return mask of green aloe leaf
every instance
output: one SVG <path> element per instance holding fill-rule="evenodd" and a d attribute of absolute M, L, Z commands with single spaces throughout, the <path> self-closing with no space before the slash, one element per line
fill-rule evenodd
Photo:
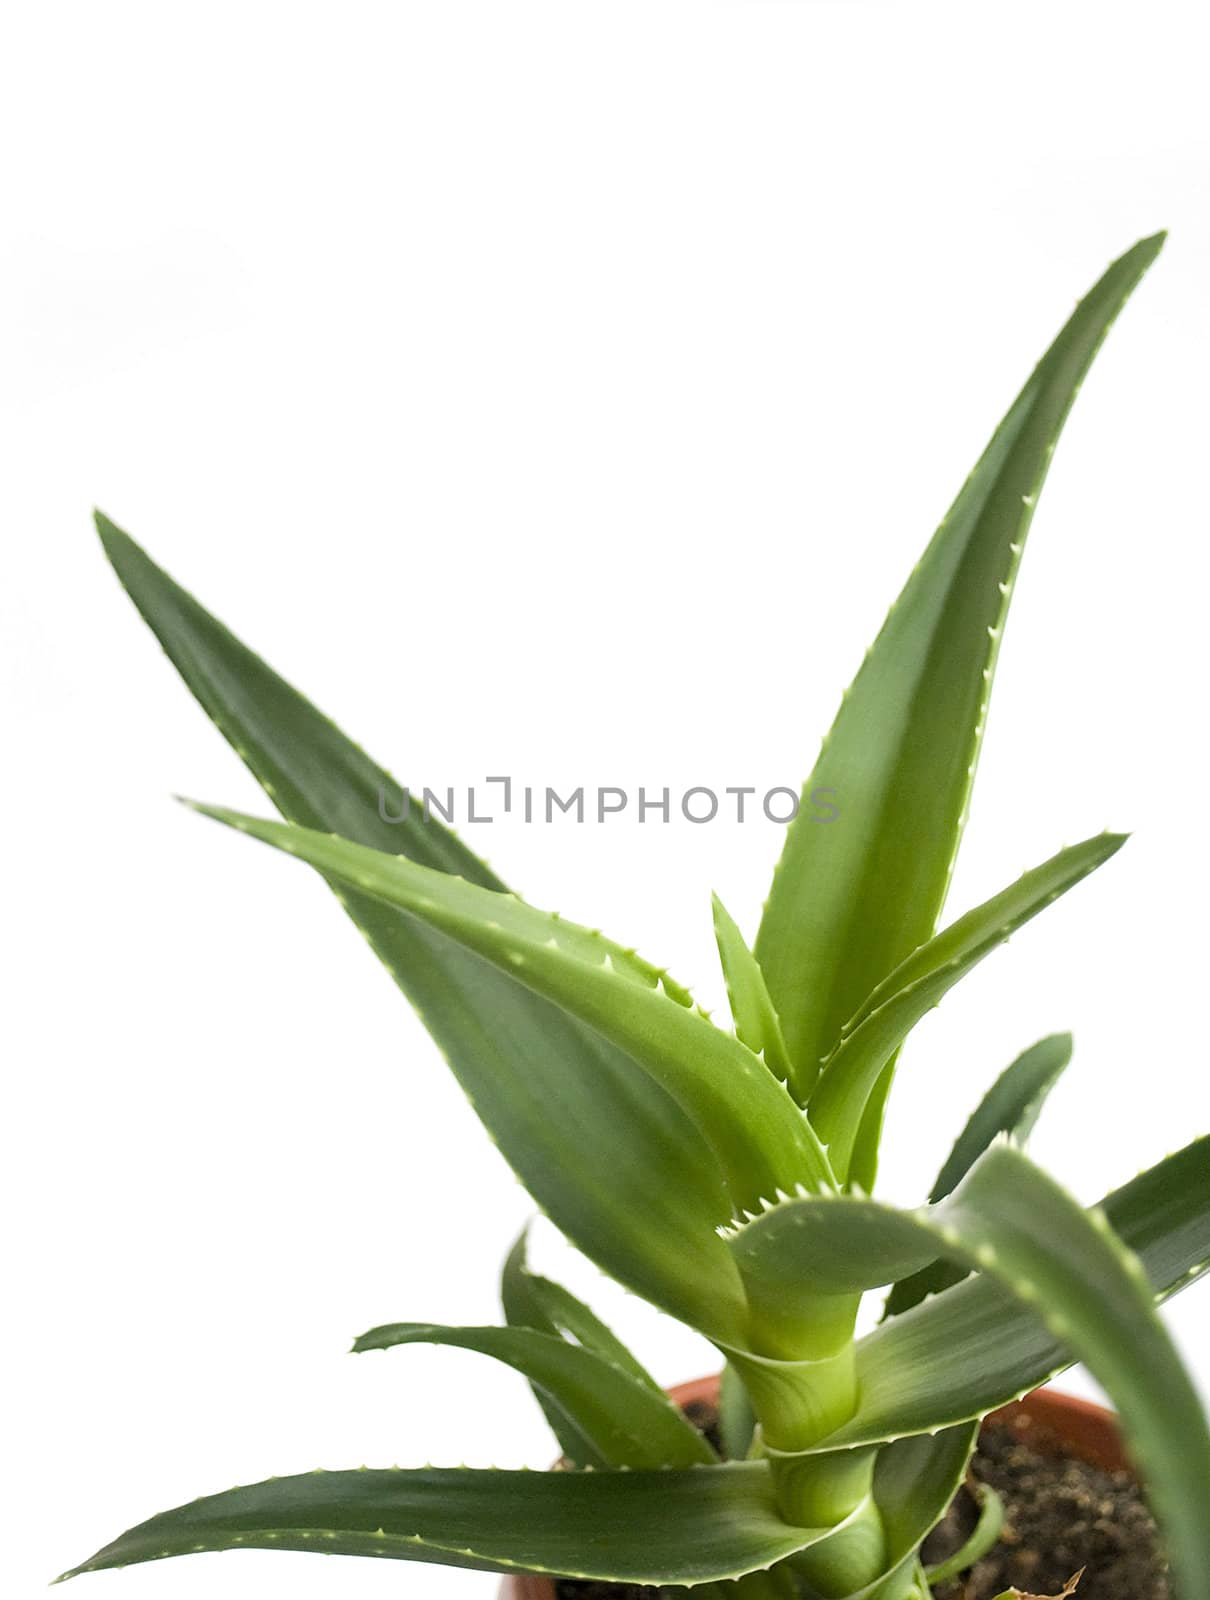
<path fill-rule="evenodd" d="M 530 1271 L 526 1258 L 529 1226 L 525 1227 L 506 1258 L 501 1279 L 501 1301 L 509 1327 L 532 1328 L 541 1333 L 572 1340 L 574 1345 L 603 1358 L 666 1404 L 663 1390 L 629 1350 L 592 1311 L 561 1285 Z M 565 1456 L 576 1464 L 593 1461 L 596 1449 L 592 1439 L 577 1425 L 565 1407 L 557 1403 L 538 1382 L 531 1382 L 531 1389 Z M 635 1462 L 617 1461 L 616 1465 L 639 1465 Z"/>
<path fill-rule="evenodd" d="M 1020 1151 L 1004 1143 L 986 1152 L 954 1194 L 934 1207 L 901 1213 L 872 1200 L 843 1195 L 792 1200 L 742 1230 L 734 1245 L 747 1275 L 769 1274 L 775 1286 L 794 1272 L 830 1292 L 842 1292 L 863 1275 L 870 1284 L 884 1281 L 889 1237 L 911 1258 L 908 1229 L 920 1234 L 920 1251 L 953 1254 L 1001 1284 L 1074 1358 L 1083 1361 L 1116 1403 L 1127 1443 L 1163 1527 L 1177 1586 L 1193 1594 L 1210 1566 L 1210 1524 L 1205 1515 L 1205 1484 L 1210 1481 L 1210 1430 L 1198 1396 L 1155 1309 L 1153 1291 L 1140 1260 L 1122 1242 L 1101 1212 L 1086 1212 Z"/>
<path fill-rule="evenodd" d="M 738 1338 L 745 1314 L 741 1285 L 714 1228 L 731 1214 L 727 1195 L 709 1149 L 671 1097 L 619 1050 L 548 1002 L 415 919 L 343 887 L 337 891 L 346 910 L 422 1017 L 499 1148 L 535 1199 L 578 1247 L 627 1286 L 694 1326 Z M 406 814 L 399 784 L 150 560 L 125 533 L 98 514 L 101 541 L 118 577 L 193 694 L 286 818 L 301 825 L 329 831 L 497 891 L 505 885 L 452 834 L 414 804 Z M 593 1127 L 568 1164 L 563 1127 Z"/>
<path fill-rule="evenodd" d="M 826 1064 L 809 1103 L 811 1121 L 827 1147 L 833 1168 L 840 1181 L 861 1179 L 851 1167 L 853 1153 L 871 1096 L 909 1031 L 964 976 L 1012 934 L 1117 852 L 1125 836 L 1104 833 L 1061 851 L 1040 866 L 1022 875 L 1013 885 L 967 913 L 913 952 L 872 992 Z"/>
<path fill-rule="evenodd" d="M 1073 1040 L 1070 1032 L 1047 1036 L 1022 1053 L 1002 1073 L 972 1115 L 942 1167 L 928 1198 L 934 1204 L 950 1194 L 1000 1133 L 1008 1135 L 1017 1145 L 1023 1145 L 1037 1120 L 1045 1100 L 1071 1060 Z"/>
<path fill-rule="evenodd" d="M 1072 1358 L 1063 1342 L 1001 1284 L 978 1274 L 880 1326 L 857 1344 L 860 1405 L 856 1416 L 828 1441 L 830 1447 L 865 1445 L 982 1415 L 1046 1382 L 1070 1365 Z M 1210 1138 L 1202 1137 L 1104 1198 L 1099 1207 L 1120 1239 L 1139 1258 L 1156 1298 L 1167 1299 L 1210 1270 Z"/>
<path fill-rule="evenodd" d="M 565 1438 L 561 1429 L 555 1431 L 564 1447 L 578 1467 L 681 1467 L 717 1461 L 716 1452 L 673 1403 L 602 1357 L 556 1336 L 527 1328 L 447 1327 L 413 1323 L 394 1323 L 375 1328 L 356 1339 L 353 1349 L 358 1353 L 410 1344 L 433 1344 L 473 1350 L 505 1364 L 528 1377 L 570 1427 Z"/>
<path fill-rule="evenodd" d="M 808 1545 L 829 1530 L 794 1529 L 779 1518 L 767 1463 L 739 1463 L 648 1472 L 545 1472 L 433 1468 L 319 1472 L 275 1479 L 211 1496 L 160 1514 L 126 1532 L 64 1577 L 196 1552 L 248 1548 L 287 1549 L 427 1562 L 486 1571 L 535 1573 L 609 1581 L 693 1586 L 758 1571 Z"/>
<path fill-rule="evenodd" d="M 880 981 L 932 934 L 946 891 L 965 818 L 1003 626 L 1029 524 L 1063 422 L 1106 332 L 1164 242 L 1162 234 L 1139 243 L 1109 268 L 1079 306 L 1028 380 L 912 573 L 846 696 L 803 792 L 827 788 L 836 795 L 840 820 L 825 829 L 811 824 L 806 804 L 790 827 L 754 947 L 794 1064 L 796 1093 L 805 1102 L 844 1025 Z M 872 1187 L 883 1088 L 872 1103 L 854 1174 L 866 1189 Z"/>
<path fill-rule="evenodd" d="M 596 932 L 461 879 L 315 831 L 256 819 L 220 808 L 198 806 L 204 814 L 309 863 L 323 874 L 408 913 L 560 1006 L 633 1056 L 680 1104 L 713 1149 L 737 1211 L 758 1210 L 762 1198 L 803 1185 L 814 1190 L 833 1181 L 818 1140 L 785 1089 L 740 1041 L 716 1028 L 661 971 Z M 574 1172 L 583 1142 L 570 1127 L 563 1135 L 562 1160 Z"/>
<path fill-rule="evenodd" d="M 786 1083 L 791 1076 L 791 1067 L 778 1018 L 759 966 L 737 926 L 718 896 L 714 894 L 712 901 L 715 934 L 736 1034 L 740 1041 L 761 1058 L 779 1080 Z"/>
<path fill-rule="evenodd" d="M 946 1160 L 928 1197 L 931 1204 L 947 1197 L 999 1134 L 1008 1134 L 1016 1144 L 1024 1145 L 1049 1093 L 1069 1063 L 1073 1052 L 1070 1033 L 1048 1036 L 1022 1053 L 998 1078 L 970 1118 Z M 966 1266 L 942 1258 L 894 1285 L 884 1307 L 886 1316 L 901 1314 L 928 1296 L 952 1286 L 966 1275 Z"/>
<path fill-rule="evenodd" d="M 991 1550 L 998 1541 L 1004 1526 L 1005 1512 L 1003 1499 L 989 1484 L 981 1483 L 976 1486 L 979 1508 L 975 1527 L 959 1549 L 943 1561 L 924 1569 L 929 1586 L 941 1586 L 966 1571 Z"/>
<path fill-rule="evenodd" d="M 742 1460 L 747 1456 L 755 1433 L 756 1418 L 752 1403 L 738 1370 L 728 1361 L 721 1372 L 719 1390 L 719 1428 L 725 1455 L 730 1459 Z"/>
<path fill-rule="evenodd" d="M 1143 1172 L 1103 1199 L 1100 1205 L 1115 1232 L 1141 1260 L 1157 1296 L 1162 1299 L 1174 1295 L 1210 1267 L 1210 1137 L 1202 1136 Z"/>
<path fill-rule="evenodd" d="M 873 1492 L 882 1516 L 890 1557 L 889 1568 L 896 1571 L 914 1558 L 924 1538 L 942 1518 L 965 1476 L 978 1431 L 977 1424 L 965 1424 L 936 1433 L 893 1442 L 879 1453 L 874 1475 Z"/>
<path fill-rule="evenodd" d="M 857 1344 L 860 1407 L 854 1419 L 825 1441 L 828 1449 L 867 1445 L 979 1416 L 1051 1379 L 1072 1362 L 1068 1353 L 1039 1320 L 996 1281 L 976 1275 L 876 1329 Z M 1155 1296 L 1163 1301 L 1210 1270 L 1210 1138 L 1202 1137 L 1105 1197 L 1099 1207 L 1122 1242 L 1138 1256 Z"/>
<path fill-rule="evenodd" d="M 929 1434 L 896 1440 L 880 1451 L 874 1469 L 872 1495 L 878 1507 L 886 1545 L 882 1573 L 848 1596 L 846 1600 L 873 1600 L 887 1587 L 890 1593 L 902 1595 L 902 1586 L 891 1581 L 918 1560 L 919 1546 L 944 1515 L 964 1479 L 978 1432 L 978 1423 L 968 1423 Z M 838 1552 L 846 1535 L 842 1528 L 832 1540 L 813 1545 L 789 1563 L 802 1572 L 814 1588 L 835 1582 Z"/>
<path fill-rule="evenodd" d="M 603 1358 L 662 1396 L 664 1391 L 623 1342 L 582 1302 L 562 1285 L 532 1271 L 527 1263 L 528 1225 L 520 1235 L 506 1258 L 501 1279 L 501 1299 L 506 1319 L 510 1326 L 526 1327 L 572 1339 L 575 1343 Z"/>

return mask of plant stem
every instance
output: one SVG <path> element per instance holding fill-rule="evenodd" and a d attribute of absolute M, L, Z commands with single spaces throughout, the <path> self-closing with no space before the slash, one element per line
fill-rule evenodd
<path fill-rule="evenodd" d="M 853 1415 L 857 1404 L 855 1344 L 833 1304 L 826 1325 L 819 1329 L 810 1358 L 727 1352 L 748 1393 L 758 1425 L 755 1437 L 760 1453 L 769 1460 L 780 1513 L 787 1522 L 802 1528 L 836 1530 L 786 1563 L 822 1597 L 845 1596 L 865 1587 L 883 1572 L 888 1549 L 881 1514 L 871 1492 L 876 1450 L 818 1451 L 817 1446 Z"/>

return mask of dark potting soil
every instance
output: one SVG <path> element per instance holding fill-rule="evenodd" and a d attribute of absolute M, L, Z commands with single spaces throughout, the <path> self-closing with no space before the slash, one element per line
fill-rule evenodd
<path fill-rule="evenodd" d="M 1085 1569 L 1073 1600 L 1169 1600 L 1169 1587 L 1154 1525 L 1138 1486 L 1129 1473 L 1110 1473 L 1068 1454 L 1052 1439 L 1042 1450 L 1005 1424 L 985 1424 L 972 1465 L 972 1477 L 993 1487 L 1003 1498 L 1006 1512 L 1005 1527 L 998 1545 L 966 1575 L 937 1591 L 937 1600 L 988 1600 L 1013 1586 L 1032 1595 L 1058 1595 L 1076 1572 Z M 926 1562 L 936 1562 L 958 1547 L 974 1525 L 974 1498 L 965 1488 L 924 1547 Z M 653 1587 L 564 1580 L 555 1584 L 559 1600 L 654 1600 L 660 1591 Z M 718 1448 L 717 1415 L 712 1406 L 696 1401 L 686 1412 Z"/>
<path fill-rule="evenodd" d="M 1047 1596 L 1059 1594 L 1067 1582 L 1083 1567 L 1074 1600 L 1169 1600 L 1169 1586 L 1155 1526 L 1136 1481 L 1128 1472 L 1108 1472 L 1065 1452 L 1052 1436 L 1039 1448 L 1008 1425 L 984 1425 L 972 1467 L 973 1475 L 1000 1493 L 1006 1509 L 1005 1528 L 997 1545 L 968 1573 L 938 1591 L 938 1600 L 988 1600 L 1009 1588 Z M 973 1501 L 965 1489 L 925 1546 L 926 1561 L 938 1559 L 961 1542 L 973 1521 Z"/>

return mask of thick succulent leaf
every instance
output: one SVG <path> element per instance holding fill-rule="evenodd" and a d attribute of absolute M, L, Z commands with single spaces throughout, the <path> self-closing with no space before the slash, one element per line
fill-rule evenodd
<path fill-rule="evenodd" d="M 926 1248 L 942 1248 L 994 1279 L 1035 1316 L 1073 1357 L 1083 1361 L 1117 1405 L 1126 1441 L 1162 1524 L 1177 1584 L 1193 1593 L 1210 1564 L 1210 1525 L 1205 1516 L 1205 1484 L 1210 1481 L 1210 1428 L 1196 1392 L 1156 1312 L 1153 1291 L 1139 1259 L 1126 1248 L 1100 1211 L 1086 1212 L 1020 1151 L 1003 1143 L 986 1152 L 954 1194 L 934 1207 L 901 1214 L 872 1200 L 838 1196 L 791 1201 L 749 1226 L 737 1242 L 747 1273 L 786 1272 L 795 1264 L 804 1278 L 818 1277 L 822 1263 L 820 1247 L 829 1237 L 833 1252 L 868 1258 L 873 1281 L 883 1274 L 882 1244 L 854 1233 L 853 1220 L 863 1215 L 868 1236 L 883 1226 L 888 1237 L 901 1235 L 905 1222 L 918 1230 Z M 838 1288 L 851 1269 L 837 1266 L 823 1282 L 826 1289 Z"/>
<path fill-rule="evenodd" d="M 525 1263 L 529 1230 L 527 1225 L 506 1257 L 499 1287 L 506 1323 L 513 1328 L 531 1328 L 563 1338 L 563 1331 L 554 1315 L 547 1308 L 535 1277 Z M 531 1381 L 530 1390 L 568 1461 L 593 1461 L 596 1448 L 565 1412 L 548 1397 L 544 1388 Z M 552 1291 L 558 1286 L 551 1282 Z"/>
<path fill-rule="evenodd" d="M 663 972 L 598 933 L 456 877 L 328 835 L 246 816 L 220 808 L 199 807 L 205 814 L 308 863 L 325 875 L 408 913 L 556 1004 L 627 1052 L 662 1085 L 693 1120 L 714 1151 L 737 1211 L 756 1210 L 762 1198 L 803 1185 L 814 1190 L 832 1182 L 826 1158 L 808 1123 L 787 1092 L 743 1044 L 714 1026 L 678 987 L 665 984 Z M 562 1160 L 574 1172 L 584 1142 L 577 1128 L 563 1129 Z"/>
<path fill-rule="evenodd" d="M 1106 1196 L 1100 1206 L 1114 1230 L 1141 1261 L 1158 1298 L 1166 1299 L 1197 1279 L 1210 1265 L 1210 1137 L 1202 1136 Z"/>
<path fill-rule="evenodd" d="M 541 1472 L 434 1468 L 321 1472 L 278 1478 L 199 1500 L 166 1512 L 129 1530 L 64 1577 L 196 1552 L 248 1548 L 288 1549 L 427 1562 L 479 1570 L 525 1572 L 610 1581 L 694 1586 L 757 1571 L 819 1539 L 829 1530 L 793 1529 L 778 1516 L 767 1463 L 740 1463 L 653 1472 Z"/>
<path fill-rule="evenodd" d="M 791 1068 L 779 1021 L 759 966 L 736 924 L 718 897 L 714 894 L 712 901 L 715 934 L 732 1014 L 736 1035 L 752 1052 L 760 1056 L 778 1079 L 785 1082 L 789 1079 Z"/>
<path fill-rule="evenodd" d="M 917 1560 L 920 1544 L 946 1513 L 965 1476 L 978 1432 L 978 1424 L 973 1422 L 938 1431 L 935 1435 L 920 1435 L 895 1441 L 880 1451 L 875 1465 L 872 1492 L 880 1512 L 886 1541 L 885 1564 L 880 1574 L 850 1596 L 847 1600 L 873 1600 L 887 1588 L 894 1595 L 903 1591 L 888 1581 Z M 828 1542 L 811 1547 L 790 1564 L 801 1569 L 808 1580 L 827 1576 Z"/>
<path fill-rule="evenodd" d="M 1015 1144 L 1024 1145 L 1047 1097 L 1072 1058 L 1072 1037 L 1069 1032 L 1047 1036 L 1019 1055 L 994 1083 L 958 1137 L 929 1194 L 930 1204 L 949 1196 L 999 1134 L 1007 1134 Z"/>
<path fill-rule="evenodd" d="M 724 1367 L 720 1378 L 719 1395 L 719 1427 L 724 1453 L 729 1459 L 741 1460 L 747 1457 L 753 1439 L 757 1420 L 752 1403 L 738 1370 L 729 1361 Z"/>
<path fill-rule="evenodd" d="M 975 1276 L 880 1327 L 858 1343 L 860 1405 L 855 1418 L 825 1443 L 830 1448 L 866 1445 L 981 1415 L 1047 1381 L 1070 1364 L 1071 1358 L 1061 1342 L 1005 1288 L 987 1276 Z M 1202 1137 L 1104 1198 L 1099 1207 L 1116 1233 L 1139 1258 L 1156 1298 L 1167 1299 L 1210 1269 L 1210 1139 Z M 850 1198 L 842 1203 L 850 1210 L 862 1204 Z"/>
<path fill-rule="evenodd" d="M 977 1435 L 977 1424 L 968 1423 L 927 1435 L 896 1441 L 880 1452 L 875 1469 L 873 1493 L 882 1516 L 891 1564 L 897 1566 L 915 1554 L 927 1533 L 941 1520 L 964 1478 Z"/>
<path fill-rule="evenodd" d="M 944 1250 L 942 1227 L 946 1206 L 903 1212 L 872 1199 L 847 1194 L 786 1200 L 727 1235 L 742 1274 L 762 1303 L 780 1304 L 785 1315 L 804 1313 L 821 1298 L 856 1295 L 917 1270 Z"/>
<path fill-rule="evenodd" d="M 501 1301 L 509 1327 L 532 1328 L 542 1333 L 572 1340 L 575 1345 L 600 1356 L 666 1403 L 663 1391 L 622 1342 L 586 1306 L 561 1285 L 531 1272 L 526 1263 L 528 1226 L 519 1236 L 505 1261 L 501 1281 Z M 591 1439 L 539 1383 L 531 1382 L 531 1389 L 565 1456 L 576 1464 L 594 1461 L 597 1449 Z M 616 1465 L 637 1465 L 637 1462 L 617 1461 Z"/>
<path fill-rule="evenodd" d="M 566 1442 L 560 1434 L 560 1442 L 569 1453 L 577 1445 L 588 1452 L 571 1456 L 579 1467 L 681 1467 L 716 1461 L 715 1451 L 672 1402 L 609 1361 L 558 1336 L 528 1328 L 448 1327 L 414 1323 L 395 1323 L 378 1327 L 357 1338 L 353 1348 L 358 1353 L 408 1344 L 433 1344 L 473 1350 L 503 1363 L 528 1377 L 571 1426 Z"/>
<path fill-rule="evenodd" d="M 833 1168 L 842 1183 L 850 1174 L 853 1152 L 871 1094 L 912 1027 L 964 976 L 1017 930 L 1122 848 L 1125 836 L 1103 833 L 1060 852 L 960 918 L 908 956 L 872 993 L 826 1064 L 809 1103 L 811 1120 L 828 1149 Z"/>
<path fill-rule="evenodd" d="M 1005 1516 L 1004 1501 L 990 1484 L 981 1483 L 976 1486 L 978 1501 L 978 1513 L 975 1526 L 959 1548 L 944 1560 L 926 1568 L 925 1574 L 930 1586 L 941 1586 L 966 1571 L 991 1550 L 998 1541 L 1004 1526 Z"/>
<path fill-rule="evenodd" d="M 1049 1380 L 1072 1362 L 1062 1343 L 997 1282 L 977 1275 L 881 1326 L 858 1343 L 861 1406 L 855 1418 L 828 1442 L 830 1447 L 868 1444 L 985 1413 Z M 1107 1196 L 1099 1205 L 1116 1234 L 1139 1258 L 1156 1298 L 1164 1301 L 1210 1270 L 1210 1140 L 1204 1136 Z"/>
<path fill-rule="evenodd" d="M 731 1210 L 711 1151 L 671 1097 L 621 1051 L 553 1005 L 420 922 L 363 894 L 337 890 L 345 908 L 423 1019 L 500 1149 L 532 1195 L 577 1246 L 630 1288 L 695 1326 L 735 1336 L 743 1321 L 742 1293 L 727 1253 L 713 1231 Z M 149 559 L 128 536 L 98 514 L 101 540 L 119 578 L 194 695 L 285 817 L 500 891 L 505 885 L 450 832 L 415 803 L 404 818 L 400 786 Z M 579 1141 L 574 1165 L 564 1160 L 565 1127 L 593 1127 L 593 1139 Z"/>
<path fill-rule="evenodd" d="M 1001 1284 L 979 1274 L 883 1324 L 859 1342 L 857 1351 L 860 1406 L 854 1419 L 828 1441 L 829 1447 L 869 1444 L 982 1415 L 1048 1381 L 1072 1363 L 1065 1344 Z M 1099 1207 L 1122 1242 L 1138 1256 L 1156 1298 L 1167 1299 L 1210 1270 L 1210 1138 L 1202 1137 L 1104 1198 Z"/>
<path fill-rule="evenodd" d="M 793 1061 L 799 1098 L 804 1100 L 844 1024 L 886 974 L 931 935 L 944 898 L 965 816 L 1004 622 L 1022 548 L 1056 439 L 1090 363 L 1115 316 L 1161 248 L 1162 235 L 1142 241 L 1112 265 L 1076 310 L 1025 385 L 906 584 L 843 702 L 803 794 L 825 787 L 836 794 L 841 821 L 827 829 L 812 824 L 805 804 L 788 832 L 755 947 Z"/>
<path fill-rule="evenodd" d="M 566 1338 L 602 1357 L 660 1395 L 664 1393 L 657 1382 L 629 1349 L 595 1313 L 562 1285 L 530 1270 L 527 1263 L 528 1225 L 519 1236 L 506 1259 L 501 1278 L 501 1299 L 506 1319 L 510 1326 L 528 1327 Z"/>
<path fill-rule="evenodd" d="M 998 1134 L 1006 1134 L 1023 1146 L 1049 1093 L 1072 1058 L 1072 1037 L 1066 1032 L 1044 1038 L 1018 1056 L 993 1084 L 957 1139 L 930 1192 L 929 1201 L 933 1204 L 949 1195 Z M 886 1300 L 885 1315 L 896 1315 L 961 1280 L 968 1270 L 963 1264 L 942 1258 L 895 1284 Z"/>

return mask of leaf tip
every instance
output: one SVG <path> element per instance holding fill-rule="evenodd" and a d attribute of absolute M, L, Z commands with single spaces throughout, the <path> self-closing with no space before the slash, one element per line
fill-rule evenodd
<path fill-rule="evenodd" d="M 147 559 L 143 552 L 133 539 L 99 508 L 94 506 L 92 510 L 92 519 L 105 555 L 124 583 L 123 569 L 129 570 L 131 557 Z"/>

